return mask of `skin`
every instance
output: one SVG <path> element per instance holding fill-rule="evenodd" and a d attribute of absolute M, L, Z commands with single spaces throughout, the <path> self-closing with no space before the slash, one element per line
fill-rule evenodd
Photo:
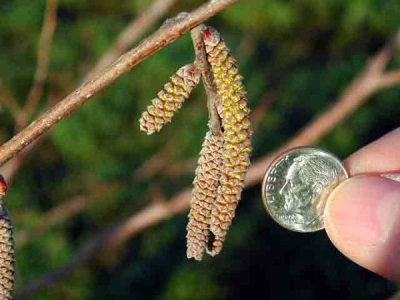
<path fill-rule="evenodd" d="M 389 173 L 395 173 L 400 174 L 400 127 L 353 154 L 345 162 L 346 168 L 352 177 L 337 187 L 328 199 L 325 211 L 325 226 L 328 236 L 336 247 L 345 255 L 357 264 L 393 281 L 400 282 L 400 182 L 380 177 L 376 174 Z"/>

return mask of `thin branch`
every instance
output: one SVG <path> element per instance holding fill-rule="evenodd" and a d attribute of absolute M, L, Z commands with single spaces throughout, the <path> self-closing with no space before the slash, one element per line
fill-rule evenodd
<path fill-rule="evenodd" d="M 195 62 L 197 68 L 201 70 L 202 75 L 202 79 L 206 93 L 207 99 L 207 105 L 209 113 L 209 124 L 210 130 L 215 133 L 219 132 L 221 127 L 220 120 L 217 110 L 217 102 L 218 100 L 217 89 L 215 85 L 213 75 L 210 69 L 210 66 L 207 59 L 205 48 L 202 37 L 202 33 L 206 26 L 202 24 L 197 26 L 191 30 L 191 36 L 195 52 L 196 59 Z"/>
<path fill-rule="evenodd" d="M 220 11 L 236 3 L 239 0 L 213 0 L 204 4 L 190 13 L 183 13 L 165 23 L 162 27 L 136 47 L 120 57 L 119 59 L 106 69 L 104 73 L 98 76 L 94 79 L 81 85 L 79 88 L 37 119 L 7 142 L 0 147 L 0 166 L 6 162 L 41 135 L 46 132 L 57 123 L 69 115 L 96 94 L 112 84 L 116 79 L 130 70 L 143 60 L 177 39 L 186 32 L 195 26 L 203 22 Z"/>
<path fill-rule="evenodd" d="M 12 294 L 14 300 L 19 299 L 26 299 L 32 297 L 35 293 L 44 288 L 49 287 L 53 285 L 57 282 L 63 279 L 64 277 L 83 265 L 94 255 L 98 248 L 101 248 L 108 239 L 113 233 L 113 229 L 111 228 L 106 230 L 100 234 L 94 239 L 90 240 L 69 262 L 69 263 L 37 280 L 32 281 L 22 288 L 14 291 Z"/>
<path fill-rule="evenodd" d="M 18 102 L 14 95 L 9 89 L 5 87 L 3 82 L 4 81 L 0 80 L 0 103 L 6 107 L 10 112 L 12 116 L 15 120 L 17 119 L 19 115 L 21 110 L 18 104 Z"/>
<path fill-rule="evenodd" d="M 57 0 L 47 0 L 45 15 L 39 40 L 39 44 L 37 54 L 37 66 L 33 82 L 23 109 L 16 120 L 16 124 L 17 132 L 25 126 L 28 120 L 32 115 L 37 106 L 42 94 L 45 81 L 47 77 L 50 59 L 50 53 L 53 37 L 57 22 Z"/>
<path fill-rule="evenodd" d="M 128 49 L 132 45 L 139 40 L 147 30 L 148 30 L 160 20 L 178 0 L 156 0 L 149 9 L 144 12 L 138 17 L 132 20 L 124 30 L 120 34 L 114 43 L 93 68 L 89 71 L 84 80 L 85 81 L 91 79 L 102 71 Z"/>
<path fill-rule="evenodd" d="M 400 84 L 400 71 L 391 71 L 384 74 L 383 74 L 381 78 L 380 77 L 379 86 L 382 88 L 390 88 L 392 87 Z"/>
<path fill-rule="evenodd" d="M 394 294 L 388 299 L 386 300 L 400 300 L 400 290 Z"/>
<path fill-rule="evenodd" d="M 176 139 L 171 139 L 159 150 L 151 157 L 142 164 L 139 168 L 135 170 L 132 177 L 134 181 L 144 180 L 153 176 L 158 173 L 164 168 L 165 168 L 169 161 L 166 157 L 171 157 L 173 152 L 174 152 L 175 148 Z"/>
<path fill-rule="evenodd" d="M 88 263 L 99 250 L 107 251 L 111 251 L 125 242 L 141 231 L 157 224 L 187 210 L 190 202 L 191 189 L 188 188 L 179 193 L 168 202 L 161 201 L 155 201 L 147 207 L 142 210 L 113 228 L 112 230 L 108 230 L 93 240 L 89 241 L 85 247 L 78 251 L 75 257 L 59 269 L 52 272 L 46 275 L 42 278 L 31 282 L 27 286 L 23 287 L 14 294 L 15 299 L 20 299 L 27 295 L 31 295 L 42 289 L 53 285 L 76 270 L 78 268 Z M 313 144 L 325 135 L 350 114 L 378 89 L 378 85 L 372 85 L 370 80 L 376 78 L 369 73 L 375 73 L 375 69 L 370 67 L 387 54 L 386 47 L 373 57 L 366 66 L 353 81 L 333 107 L 308 124 L 292 139 L 286 144 L 277 150 L 261 158 L 252 164 L 247 175 L 246 182 L 246 187 L 250 187 L 258 183 L 262 180 L 265 170 L 278 153 L 295 146 Z"/>
<path fill-rule="evenodd" d="M 98 202 L 98 200 L 105 197 L 115 191 L 117 185 L 113 183 L 108 183 L 107 185 L 99 184 L 89 188 L 92 190 L 86 195 L 81 195 L 74 197 L 69 200 L 62 203 L 42 215 L 36 224 L 29 228 L 16 232 L 15 237 L 15 243 L 18 248 L 25 246 L 30 240 L 47 231 L 56 225 L 62 223 L 78 214 L 91 205 Z"/>

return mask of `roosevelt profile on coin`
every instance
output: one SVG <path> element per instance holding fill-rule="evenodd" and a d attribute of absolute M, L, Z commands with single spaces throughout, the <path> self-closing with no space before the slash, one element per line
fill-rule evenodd
<path fill-rule="evenodd" d="M 331 161 L 312 154 L 303 154 L 293 160 L 293 164 L 289 168 L 286 175 L 284 184 L 278 193 L 284 197 L 284 202 L 283 209 L 288 213 L 296 214 L 296 220 L 300 223 L 306 223 L 311 225 L 311 223 L 317 221 L 323 212 L 325 202 L 327 194 L 323 192 L 325 189 L 330 190 L 332 186 L 336 186 L 338 184 L 337 180 L 338 176 L 336 169 L 330 168 Z"/>
<path fill-rule="evenodd" d="M 324 228 L 324 212 L 325 204 L 330 193 L 342 182 L 348 177 L 346 170 L 338 158 L 326 151 L 315 147 L 297 147 L 283 153 L 276 158 L 268 168 L 264 177 L 262 188 L 262 194 L 265 207 L 273 219 L 285 228 L 300 232 L 313 232 Z"/>

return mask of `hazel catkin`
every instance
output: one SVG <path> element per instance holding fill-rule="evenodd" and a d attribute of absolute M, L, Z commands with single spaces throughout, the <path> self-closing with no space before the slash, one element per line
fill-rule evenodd
<path fill-rule="evenodd" d="M 140 129 L 149 135 L 155 132 L 159 132 L 165 123 L 170 123 L 174 113 L 180 109 L 184 100 L 188 98 L 193 88 L 197 86 L 199 82 L 201 73 L 194 64 L 188 64 L 179 69 L 175 74 L 170 77 L 170 81 L 164 85 L 164 88 L 158 93 L 157 98 L 152 100 L 152 105 L 148 106 L 146 111 L 142 115 L 140 119 Z"/>
<path fill-rule="evenodd" d="M 214 238 L 212 232 L 210 232 L 210 224 L 212 208 L 214 202 L 217 196 L 222 158 L 223 140 L 220 132 L 216 133 L 209 131 L 205 137 L 195 173 L 194 186 L 190 205 L 189 222 L 187 226 L 187 257 L 201 261 L 205 250 L 213 246 Z"/>
<path fill-rule="evenodd" d="M 249 157 L 251 149 L 250 139 L 251 135 L 249 113 L 251 112 L 247 106 L 247 100 L 245 90 L 242 81 L 243 77 L 239 74 L 235 59 L 230 55 L 230 51 L 218 32 L 215 29 L 207 27 L 202 34 L 207 55 L 207 59 L 211 67 L 220 103 L 217 107 L 221 122 L 222 134 L 224 145 L 222 151 L 222 161 L 220 181 L 216 198 L 213 204 L 212 208 L 210 224 L 210 230 L 214 236 L 213 246 L 209 252 L 210 255 L 215 255 L 220 252 L 228 230 L 234 217 L 236 208 L 239 201 L 244 184 L 245 176 L 250 163 Z"/>

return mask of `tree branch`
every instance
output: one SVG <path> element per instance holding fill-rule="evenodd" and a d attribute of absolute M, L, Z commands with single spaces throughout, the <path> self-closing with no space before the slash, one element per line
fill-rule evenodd
<path fill-rule="evenodd" d="M 57 123 L 69 115 L 96 94 L 113 83 L 116 79 L 130 70 L 143 60 L 177 39 L 186 32 L 195 26 L 203 22 L 225 8 L 229 7 L 239 0 L 213 0 L 204 4 L 190 13 L 181 14 L 167 22 L 162 27 L 136 47 L 120 57 L 119 59 L 106 69 L 104 73 L 98 76 L 92 80 L 81 85 L 79 88 L 37 119 L 7 142 L 0 147 L 0 166 L 6 162 L 41 135 L 46 132 Z"/>
<path fill-rule="evenodd" d="M 158 20 L 162 18 L 177 1 L 178 0 L 156 0 L 149 9 L 142 13 L 139 17 L 135 17 L 119 35 L 114 43 L 87 75 L 83 81 L 87 81 L 99 73 L 115 60 L 133 44 L 141 38 L 145 32 L 151 28 Z"/>

